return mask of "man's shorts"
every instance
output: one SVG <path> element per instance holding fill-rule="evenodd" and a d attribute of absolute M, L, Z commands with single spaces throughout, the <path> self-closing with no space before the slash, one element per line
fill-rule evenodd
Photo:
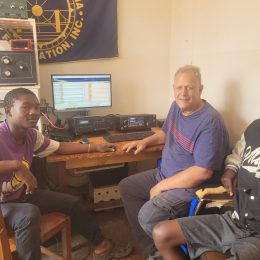
<path fill-rule="evenodd" d="M 232 256 L 227 259 L 252 260 L 260 260 L 260 235 L 248 230 L 243 230 L 235 224 L 231 216 L 231 212 L 229 211 L 222 215 L 204 215 L 177 219 L 180 226 L 187 241 L 187 245 L 189 253 L 191 259 L 194 259 L 198 257 L 203 253 L 207 251 L 217 251 L 223 253 L 229 252 Z"/>

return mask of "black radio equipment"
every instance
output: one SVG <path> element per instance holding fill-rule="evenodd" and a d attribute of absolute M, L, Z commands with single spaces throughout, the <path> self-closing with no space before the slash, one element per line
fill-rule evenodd
<path fill-rule="evenodd" d="M 0 17 L 11 18 L 21 18 L 26 19 L 28 18 L 27 9 L 27 1 L 25 0 L 1 0 L 0 3 Z"/>
<path fill-rule="evenodd" d="M 133 114 L 131 115 L 119 115 L 115 117 L 115 126 L 116 130 L 123 131 L 130 131 L 147 130 L 151 129 L 151 128 L 156 126 L 156 115 L 154 114 Z"/>
<path fill-rule="evenodd" d="M 73 117 L 68 119 L 69 128 L 72 133 L 76 136 L 88 133 L 92 133 L 102 131 L 106 131 L 112 129 L 114 124 L 113 117 L 107 116 L 80 116 L 76 117 Z"/>
<path fill-rule="evenodd" d="M 28 51 L 0 51 L 0 86 L 3 85 L 33 85 L 37 84 L 36 67 L 36 63 L 34 51 L 26 50 Z"/>

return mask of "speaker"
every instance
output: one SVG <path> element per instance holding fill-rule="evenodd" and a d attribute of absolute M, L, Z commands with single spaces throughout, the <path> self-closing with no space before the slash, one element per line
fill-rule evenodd
<path fill-rule="evenodd" d="M 37 85 L 36 64 L 35 55 L 33 51 L 0 51 L 0 86 L 4 86 L 27 85 Z"/>

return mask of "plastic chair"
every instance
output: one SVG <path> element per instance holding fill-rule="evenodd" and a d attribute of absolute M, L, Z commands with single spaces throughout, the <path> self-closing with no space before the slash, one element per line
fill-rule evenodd
<path fill-rule="evenodd" d="M 189 207 L 188 216 L 194 216 L 196 210 L 199 203 L 199 199 L 195 197 L 196 198 L 193 198 L 190 202 Z M 187 255 L 188 255 L 188 250 L 186 246 L 187 245 L 181 245 L 181 248 L 183 252 Z"/>

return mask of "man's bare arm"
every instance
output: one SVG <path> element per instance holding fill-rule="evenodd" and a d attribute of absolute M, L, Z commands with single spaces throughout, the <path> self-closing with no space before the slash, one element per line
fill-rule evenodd
<path fill-rule="evenodd" d="M 236 188 L 237 182 L 237 174 L 234 170 L 230 169 L 226 169 L 222 177 L 221 176 L 221 181 L 223 185 L 227 190 L 231 197 L 232 195 L 233 197 Z"/>
<path fill-rule="evenodd" d="M 5 161 L 0 161 L 0 174 L 6 172 L 10 172 L 17 171 L 22 165 L 21 161 L 15 160 L 3 160 Z"/>
<path fill-rule="evenodd" d="M 1 173 L 10 172 L 14 172 L 15 176 L 15 177 L 18 181 L 23 182 L 26 186 L 26 193 L 32 193 L 37 186 L 38 186 L 37 181 L 35 177 L 31 172 L 21 161 L 15 160 L 7 160 L 3 161 L 0 161 L 0 175 Z"/>
<path fill-rule="evenodd" d="M 155 196 L 164 191 L 172 189 L 181 188 L 191 188 L 195 187 L 204 182 L 212 177 L 213 173 L 214 172 L 210 169 L 205 168 L 196 166 L 192 166 L 183 171 L 182 171 L 175 175 L 165 179 L 161 181 L 152 188 L 150 192 L 150 196 L 151 198 Z"/>
<path fill-rule="evenodd" d="M 164 144 L 166 139 L 166 135 L 164 131 L 162 129 L 155 134 L 139 141 L 136 141 L 128 143 L 122 148 L 123 151 L 130 152 L 130 151 L 135 149 L 134 154 L 137 154 L 145 149 L 146 147 L 159 144 Z"/>
<path fill-rule="evenodd" d="M 59 147 L 57 151 L 56 152 L 60 154 L 71 154 L 80 153 L 99 152 L 114 152 L 116 149 L 116 145 L 114 144 L 109 143 L 99 144 L 81 144 L 77 143 L 61 142 Z"/>

